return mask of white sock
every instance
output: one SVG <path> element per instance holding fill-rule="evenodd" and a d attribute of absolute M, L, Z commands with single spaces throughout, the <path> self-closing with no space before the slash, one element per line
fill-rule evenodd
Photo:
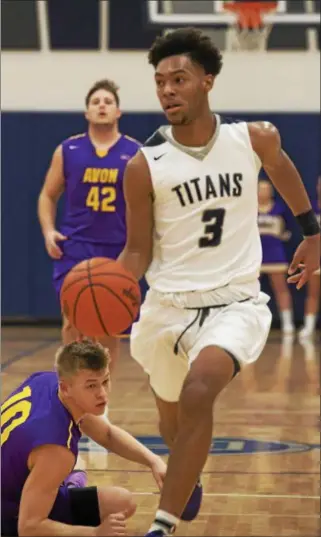
<path fill-rule="evenodd" d="M 292 310 L 283 310 L 280 312 L 282 328 L 284 329 L 287 328 L 293 328 L 293 321 Z"/>
<path fill-rule="evenodd" d="M 315 330 L 316 322 L 317 318 L 315 314 L 308 314 L 305 316 L 305 320 L 304 325 L 306 329 L 310 332 L 312 332 Z"/>
<path fill-rule="evenodd" d="M 159 530 L 163 531 L 165 535 L 169 535 L 178 525 L 180 521 L 180 519 L 171 514 L 166 512 L 162 510 L 158 510 L 155 517 L 154 521 L 149 531 L 150 532 L 154 531 Z"/>

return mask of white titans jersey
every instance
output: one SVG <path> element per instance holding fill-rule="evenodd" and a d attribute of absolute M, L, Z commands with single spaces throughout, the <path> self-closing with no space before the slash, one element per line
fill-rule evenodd
<path fill-rule="evenodd" d="M 155 224 L 153 258 L 146 275 L 148 283 L 152 289 L 163 293 L 213 290 L 228 285 L 239 287 L 257 282 L 262 258 L 261 244 L 258 227 L 258 174 L 261 164 L 251 145 L 247 124 L 243 122 L 224 124 L 217 115 L 217 128 L 215 134 L 206 147 L 200 149 L 183 146 L 174 140 L 169 126 L 161 127 L 141 148 L 149 166 L 154 192 L 154 218 Z"/>

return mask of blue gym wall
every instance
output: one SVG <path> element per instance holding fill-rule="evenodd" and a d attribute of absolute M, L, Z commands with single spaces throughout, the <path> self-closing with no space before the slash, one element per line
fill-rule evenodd
<path fill-rule="evenodd" d="M 66 137 L 85 130 L 86 126 L 81 113 L 47 112 L 8 112 L 2 114 L 2 273 L 2 317 L 7 318 L 28 317 L 48 319 L 59 319 L 59 308 L 51 283 L 51 262 L 46 253 L 36 214 L 37 199 L 50 158 L 56 146 Z M 231 112 L 227 116 L 250 120 L 263 119 L 271 121 L 279 128 L 283 139 L 283 144 L 301 173 L 310 197 L 315 197 L 316 181 L 320 171 L 320 119 L 318 113 L 283 113 L 242 114 Z M 143 142 L 162 122 L 162 115 L 157 113 L 126 113 L 121 120 L 121 130 Z M 296 322 L 301 322 L 303 315 L 303 303 L 305 290 L 299 292 L 293 290 Z M 293 235 L 286 247 L 289 258 L 298 242 L 300 237 L 295 223 L 289 214 Z M 265 280 L 262 287 L 268 291 Z M 277 318 L 273 301 L 272 308 Z"/>

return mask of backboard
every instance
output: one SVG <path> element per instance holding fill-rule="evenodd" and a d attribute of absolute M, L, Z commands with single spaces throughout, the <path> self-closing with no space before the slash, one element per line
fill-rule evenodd
<path fill-rule="evenodd" d="M 197 26 L 226 27 L 234 22 L 233 15 L 227 13 L 224 9 L 224 0 L 207 0 L 194 2 L 190 0 L 186 1 L 182 0 L 151 0 L 147 2 L 148 6 L 148 15 L 150 22 L 161 25 L 178 26 L 190 25 Z M 300 2 L 296 0 L 279 0 L 276 11 L 270 14 L 264 16 L 266 22 L 273 24 L 301 25 L 318 26 L 320 23 L 320 1 L 308 0 Z"/>

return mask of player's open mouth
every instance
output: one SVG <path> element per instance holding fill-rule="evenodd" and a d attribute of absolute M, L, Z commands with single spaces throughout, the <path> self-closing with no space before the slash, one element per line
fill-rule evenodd
<path fill-rule="evenodd" d="M 101 403 L 100 403 L 95 406 L 100 409 L 101 409 L 106 407 L 107 403 L 105 402 Z"/>
<path fill-rule="evenodd" d="M 166 106 L 165 107 L 166 112 L 171 112 L 176 110 L 180 108 L 181 108 L 182 105 L 178 104 L 170 104 Z"/>

